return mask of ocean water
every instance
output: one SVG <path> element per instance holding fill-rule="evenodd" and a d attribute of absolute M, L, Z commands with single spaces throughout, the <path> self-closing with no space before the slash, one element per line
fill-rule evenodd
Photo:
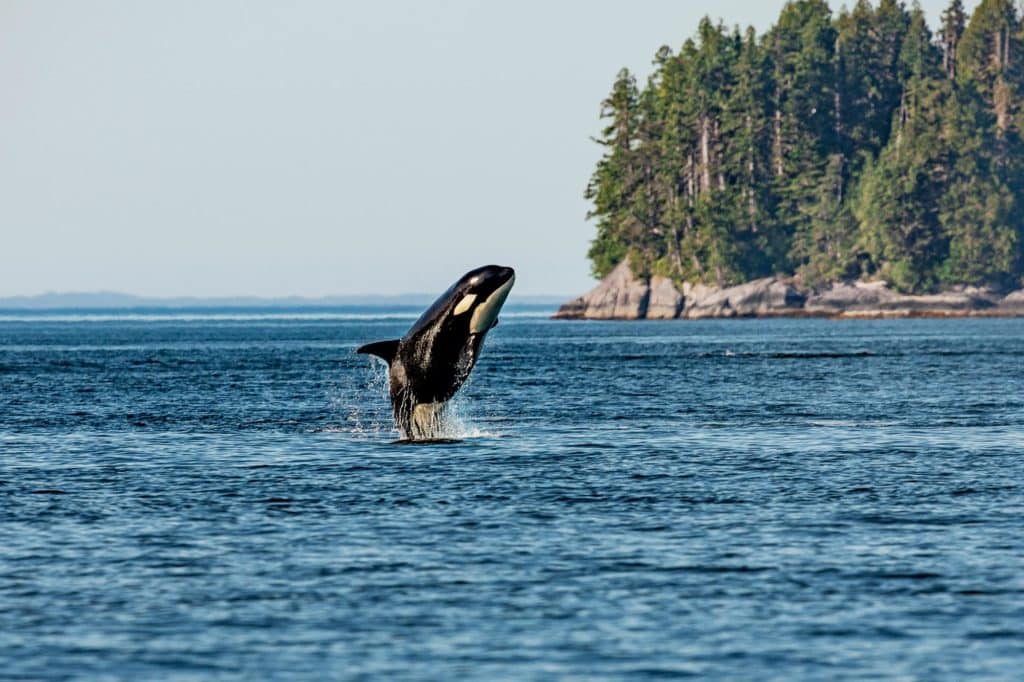
<path fill-rule="evenodd" d="M 382 367 L 353 351 L 361 343 L 401 335 L 415 315 L 364 313 L 0 316 L 0 679 L 634 679 L 697 676 L 703 679 L 1020 679 L 1024 665 L 1024 320 L 557 322 L 530 315 L 504 315 L 455 407 L 449 443 L 394 444 Z"/>

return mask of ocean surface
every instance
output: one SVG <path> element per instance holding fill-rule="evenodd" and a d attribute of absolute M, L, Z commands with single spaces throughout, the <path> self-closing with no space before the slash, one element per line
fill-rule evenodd
<path fill-rule="evenodd" d="M 396 445 L 382 367 L 353 351 L 360 343 L 400 336 L 416 317 L 411 312 L 206 313 L 0 315 L 0 679 L 661 679 L 1022 679 L 1024 668 L 1024 320 L 556 322 L 537 314 L 504 314 L 456 405 L 448 443 Z"/>

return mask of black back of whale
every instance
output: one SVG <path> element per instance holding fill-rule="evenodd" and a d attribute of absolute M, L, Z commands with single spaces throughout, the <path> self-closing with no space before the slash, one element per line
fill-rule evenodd
<path fill-rule="evenodd" d="M 486 328 L 474 329 L 472 324 L 479 321 L 476 310 L 482 306 L 500 307 L 515 276 L 512 268 L 490 265 L 468 272 L 439 297 L 421 316 L 401 339 L 374 342 L 358 348 L 358 353 L 376 355 L 389 364 L 389 386 L 395 420 L 402 434 L 408 433 L 412 414 L 417 405 L 446 403 L 459 390 L 472 371 L 487 333 L 497 322 L 496 316 Z"/>

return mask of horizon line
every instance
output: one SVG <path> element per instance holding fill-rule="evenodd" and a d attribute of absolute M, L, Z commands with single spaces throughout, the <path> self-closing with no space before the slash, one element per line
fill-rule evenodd
<path fill-rule="evenodd" d="M 50 290 L 29 294 L 0 294 L 0 300 L 25 299 L 48 297 L 91 296 L 106 296 L 156 300 L 173 300 L 188 299 L 192 300 L 239 299 L 285 300 L 290 299 L 317 300 L 335 298 L 388 298 L 434 296 L 438 295 L 424 291 L 409 291 L 397 293 L 363 293 L 359 292 L 320 294 L 203 294 L 140 294 L 117 290 L 98 289 L 94 290 Z M 557 297 L 573 295 L 566 293 L 524 293 L 517 297 Z"/>
<path fill-rule="evenodd" d="M 437 294 L 425 293 L 379 294 L 333 294 L 317 296 L 291 295 L 278 296 L 256 295 L 210 295 L 148 296 L 109 290 L 90 291 L 49 291 L 37 294 L 0 296 L 0 310 L 59 309 L 117 309 L 215 307 L 244 308 L 361 306 L 374 305 L 395 305 L 422 306 L 436 299 Z M 520 294 L 508 301 L 513 305 L 554 305 L 572 299 L 577 295 L 548 294 Z"/>

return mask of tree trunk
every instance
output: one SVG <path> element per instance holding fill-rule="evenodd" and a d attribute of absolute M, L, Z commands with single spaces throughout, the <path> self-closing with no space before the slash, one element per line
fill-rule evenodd
<path fill-rule="evenodd" d="M 706 115 L 702 117 L 700 142 L 701 160 L 701 185 L 700 190 L 702 194 L 709 192 L 711 188 L 711 169 L 710 146 L 710 122 Z"/>
<path fill-rule="evenodd" d="M 725 185 L 724 164 L 721 159 L 721 149 L 720 126 L 719 121 L 716 117 L 713 127 L 713 150 L 718 152 L 718 158 L 715 164 L 718 170 L 717 175 L 718 185 L 720 190 L 725 190 Z"/>
<path fill-rule="evenodd" d="M 1011 118 L 1010 114 L 1011 102 L 1012 99 L 1010 89 L 1001 75 L 997 80 L 994 88 L 993 97 L 993 101 L 996 117 L 996 125 L 998 133 L 1001 135 L 1005 134 L 1009 127 Z"/>
<path fill-rule="evenodd" d="M 782 117 L 781 110 L 776 108 L 774 115 L 774 129 L 773 154 L 777 176 L 780 177 L 784 174 L 783 161 L 782 128 Z"/>
<path fill-rule="evenodd" d="M 694 160 L 692 152 L 687 161 L 686 172 L 687 195 L 691 207 L 693 204 L 693 198 L 696 194 Z"/>

